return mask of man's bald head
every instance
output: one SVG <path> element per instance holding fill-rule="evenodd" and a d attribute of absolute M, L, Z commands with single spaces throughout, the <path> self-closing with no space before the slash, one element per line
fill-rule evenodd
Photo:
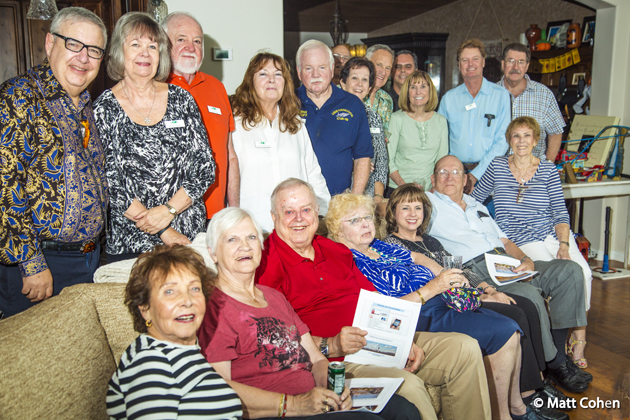
<path fill-rule="evenodd" d="M 431 177 L 432 183 L 434 185 L 435 191 L 448 196 L 455 202 L 458 202 L 462 199 L 464 187 L 466 185 L 467 177 L 464 173 L 464 167 L 462 162 L 456 157 L 448 154 L 436 162 L 434 172 Z"/>

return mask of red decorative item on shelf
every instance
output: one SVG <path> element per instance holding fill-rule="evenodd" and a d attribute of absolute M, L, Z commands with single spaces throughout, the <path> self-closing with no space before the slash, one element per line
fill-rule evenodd
<path fill-rule="evenodd" d="M 567 34 L 567 48 L 577 48 L 581 46 L 582 32 L 579 23 L 574 23 L 570 25 Z"/>
<path fill-rule="evenodd" d="M 536 51 L 536 43 L 540 40 L 541 36 L 541 29 L 536 25 L 538 24 L 531 24 L 530 27 L 525 33 L 527 39 L 529 44 L 530 51 Z"/>

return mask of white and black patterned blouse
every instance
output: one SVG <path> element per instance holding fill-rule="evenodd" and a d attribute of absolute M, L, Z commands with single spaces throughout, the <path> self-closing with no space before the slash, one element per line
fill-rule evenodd
<path fill-rule="evenodd" d="M 148 209 L 164 204 L 182 187 L 193 201 L 192 205 L 173 220 L 170 226 L 193 241 L 195 235 L 205 229 L 206 213 L 202 197 L 215 179 L 215 164 L 209 144 L 208 137 L 197 106 L 191 95 L 180 87 L 169 84 L 167 107 L 163 120 L 152 126 L 137 125 L 128 117 L 111 91 L 107 90 L 94 102 L 94 113 L 105 151 L 106 174 L 110 190 L 110 206 L 111 214 L 107 238 L 107 252 L 112 255 L 144 252 L 163 242 L 156 236 L 150 235 L 136 228 L 134 223 L 123 215 L 135 197 Z"/>
<path fill-rule="evenodd" d="M 374 170 L 370 175 L 367 185 L 364 191 L 365 195 L 373 196 L 374 192 L 375 182 L 381 182 L 386 188 L 388 179 L 388 153 L 385 141 L 385 136 L 382 119 L 377 112 L 372 110 L 367 104 L 364 104 L 366 107 L 374 152 L 374 156 L 373 160 L 374 164 Z"/>

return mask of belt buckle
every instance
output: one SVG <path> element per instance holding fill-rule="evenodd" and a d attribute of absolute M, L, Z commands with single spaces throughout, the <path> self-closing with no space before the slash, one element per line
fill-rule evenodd
<path fill-rule="evenodd" d="M 93 252 L 96 248 L 96 244 L 95 240 L 90 240 L 83 243 L 81 248 L 80 251 L 82 253 L 89 253 Z"/>

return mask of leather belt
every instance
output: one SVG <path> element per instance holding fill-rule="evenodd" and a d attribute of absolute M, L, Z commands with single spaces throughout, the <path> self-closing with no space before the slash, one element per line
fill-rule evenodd
<path fill-rule="evenodd" d="M 79 251 L 82 253 L 90 253 L 96 250 L 97 246 L 97 239 L 92 239 L 87 241 L 81 242 L 64 242 L 50 241 L 46 240 L 41 242 L 41 247 L 43 250 L 66 251 Z"/>
<path fill-rule="evenodd" d="M 470 260 L 463 264 L 464 269 L 465 268 L 469 268 L 474 264 L 483 261 L 485 258 L 484 252 L 476 257 Z M 505 249 L 501 247 L 497 247 L 492 250 L 485 253 L 498 255 L 505 254 L 506 254 Z"/>
<path fill-rule="evenodd" d="M 464 168 L 469 171 L 471 171 L 476 168 L 479 164 L 478 162 L 476 163 L 463 163 Z"/>

